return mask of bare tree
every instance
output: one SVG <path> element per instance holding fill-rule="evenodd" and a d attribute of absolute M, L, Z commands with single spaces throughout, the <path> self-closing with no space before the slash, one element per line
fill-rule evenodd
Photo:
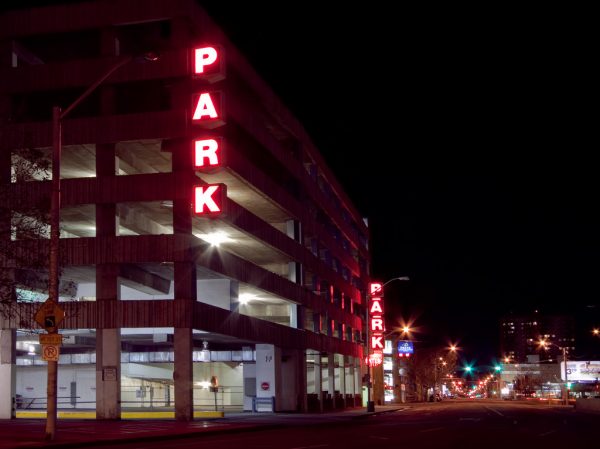
<path fill-rule="evenodd" d="M 515 392 L 528 396 L 534 393 L 538 390 L 541 390 L 541 386 L 543 382 L 541 376 L 535 375 L 524 374 L 516 377 L 514 383 L 514 388 Z"/>
<path fill-rule="evenodd" d="M 417 400 L 427 400 L 427 390 L 432 389 L 442 384 L 447 376 L 455 371 L 457 359 L 455 352 L 449 351 L 447 348 L 435 347 L 433 348 L 422 348 L 415 351 L 415 355 L 413 359 L 413 371 Z"/>
<path fill-rule="evenodd" d="M 6 319 L 17 319 L 20 327 L 28 328 L 32 326 L 31 318 L 19 317 L 17 303 L 34 300 L 32 292 L 46 293 L 48 288 L 48 245 L 39 244 L 40 240 L 49 238 L 50 189 L 43 185 L 50 177 L 50 159 L 47 152 L 35 149 L 22 149 L 12 154 L 10 178 L 6 176 L 0 188 L 0 315 Z M 40 182 L 40 189 L 27 189 L 22 187 L 32 182 Z"/>

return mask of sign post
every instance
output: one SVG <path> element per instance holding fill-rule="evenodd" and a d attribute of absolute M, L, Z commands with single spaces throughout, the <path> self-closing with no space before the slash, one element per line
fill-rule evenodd
<path fill-rule="evenodd" d="M 65 315 L 63 310 L 55 300 L 48 298 L 41 306 L 36 313 L 34 317 L 35 321 L 49 333 L 40 336 L 40 342 L 42 345 L 42 357 L 48 364 L 47 395 L 47 407 L 46 440 L 53 440 L 55 436 L 57 412 L 57 375 L 59 355 L 60 354 L 59 347 L 62 342 L 62 337 L 58 332 L 58 326 L 63 320 Z M 51 293 L 56 292 L 53 296 L 57 295 L 57 285 L 50 288 Z"/>

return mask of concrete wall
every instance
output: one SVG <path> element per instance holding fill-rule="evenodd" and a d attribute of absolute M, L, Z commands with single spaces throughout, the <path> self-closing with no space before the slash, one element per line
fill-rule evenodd
<path fill-rule="evenodd" d="M 158 407 L 174 405 L 174 396 L 172 384 L 173 370 L 173 363 L 155 363 L 151 364 L 123 363 L 122 368 L 121 387 L 123 407 Z M 217 399 L 219 410 L 223 406 L 237 406 L 241 408 L 243 401 L 243 393 L 242 364 L 238 362 L 214 362 L 210 363 L 194 363 L 194 391 L 193 395 L 195 407 L 201 409 L 214 409 L 214 393 L 198 384 L 209 380 L 213 375 L 218 377 L 220 388 Z M 96 378 L 95 365 L 81 365 L 60 365 L 58 371 L 58 409 L 77 408 L 82 409 L 89 408 L 94 409 L 96 401 Z M 17 366 L 16 393 L 23 396 L 25 406 L 34 409 L 46 409 L 47 365 L 38 366 Z M 76 398 L 71 399 L 71 390 L 74 386 Z"/>
<path fill-rule="evenodd" d="M 78 365 L 74 366 L 60 365 L 58 370 L 57 393 L 58 408 L 62 409 L 69 408 L 95 408 L 96 394 L 96 388 L 95 384 L 96 372 L 95 365 Z M 23 396 L 24 407 L 28 406 L 33 409 L 45 409 L 47 393 L 47 365 L 36 366 L 17 366 L 17 380 L 16 393 Z M 75 398 L 71 399 L 72 383 L 74 383 Z"/>

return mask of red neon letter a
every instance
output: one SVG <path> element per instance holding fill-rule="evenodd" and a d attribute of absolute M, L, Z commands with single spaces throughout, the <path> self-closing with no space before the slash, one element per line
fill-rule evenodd
<path fill-rule="evenodd" d="M 197 103 L 193 117 L 193 120 L 201 120 L 205 117 L 216 118 L 219 116 L 218 115 L 210 95 L 209 93 L 203 93 L 199 95 Z"/>

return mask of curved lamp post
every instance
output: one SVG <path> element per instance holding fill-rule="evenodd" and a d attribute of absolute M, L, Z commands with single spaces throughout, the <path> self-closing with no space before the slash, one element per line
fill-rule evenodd
<path fill-rule="evenodd" d="M 543 339 L 539 343 L 542 348 L 547 349 L 547 345 L 551 345 L 556 347 L 562 350 L 562 355 L 565 366 L 565 375 L 563 391 L 566 393 L 563 396 L 565 405 L 569 405 L 569 389 L 567 385 L 568 383 L 567 355 L 567 346 L 560 346 L 552 342 L 547 341 Z"/>
<path fill-rule="evenodd" d="M 63 111 L 59 106 L 54 106 L 52 112 L 52 187 L 50 221 L 49 282 L 49 300 L 58 303 L 59 297 L 59 266 L 60 218 L 60 177 L 62 134 L 62 120 L 76 107 L 93 92 L 113 73 L 121 67 L 133 61 L 157 61 L 158 55 L 154 53 L 147 53 L 138 57 L 128 56 L 118 61 L 91 85 Z M 50 441 L 55 439 L 57 412 L 57 361 L 48 361 L 47 388 L 47 415 L 45 440 Z M 57 328 L 51 333 L 58 333 Z"/>

